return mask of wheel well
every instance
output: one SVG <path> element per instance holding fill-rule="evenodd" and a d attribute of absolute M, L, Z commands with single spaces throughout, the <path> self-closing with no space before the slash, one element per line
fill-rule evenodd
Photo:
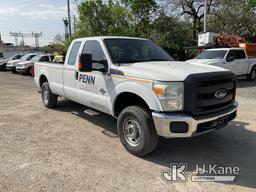
<path fill-rule="evenodd" d="M 42 87 L 42 85 L 44 82 L 48 82 L 47 78 L 45 77 L 47 76 L 41 75 L 39 81 L 40 87 Z"/>
<path fill-rule="evenodd" d="M 150 110 L 150 109 L 146 102 L 139 96 L 135 94 L 127 92 L 123 92 L 125 93 L 121 93 L 116 99 L 114 106 L 114 114 L 116 117 L 120 114 L 123 109 L 129 106 L 135 105 L 144 107 L 148 110 Z"/>

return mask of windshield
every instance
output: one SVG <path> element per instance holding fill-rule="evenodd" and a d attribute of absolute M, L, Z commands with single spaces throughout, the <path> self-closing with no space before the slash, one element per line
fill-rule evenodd
<path fill-rule="evenodd" d="M 36 56 L 37 55 L 33 55 L 27 54 L 28 55 L 24 55 L 21 59 L 23 61 L 28 61 L 32 59 L 32 58 Z"/>
<path fill-rule="evenodd" d="M 21 58 L 23 56 L 21 55 L 16 55 L 11 58 L 9 59 L 13 60 L 16 60 Z"/>
<path fill-rule="evenodd" d="M 117 64 L 128 63 L 140 62 L 157 61 L 173 61 L 173 58 L 166 52 L 161 48 L 152 42 L 151 41 L 134 39 L 105 39 L 104 41 L 112 59 L 113 63 Z"/>
<path fill-rule="evenodd" d="M 34 57 L 30 60 L 33 61 L 39 61 L 42 56 L 40 55 L 38 55 Z"/>
<path fill-rule="evenodd" d="M 215 51 L 205 51 L 199 54 L 196 58 L 197 59 L 223 59 L 225 56 L 227 52 L 226 50 L 217 50 Z"/>

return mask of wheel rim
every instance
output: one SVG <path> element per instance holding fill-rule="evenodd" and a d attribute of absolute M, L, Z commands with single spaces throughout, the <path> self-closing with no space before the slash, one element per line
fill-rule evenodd
<path fill-rule="evenodd" d="M 256 77 L 256 70 L 253 70 L 251 75 L 252 79 L 255 79 Z"/>
<path fill-rule="evenodd" d="M 124 121 L 123 126 L 123 134 L 125 139 L 128 144 L 134 147 L 138 146 L 140 144 L 141 138 L 141 128 L 139 124 L 136 120 L 131 118 L 128 118 Z"/>
<path fill-rule="evenodd" d="M 48 103 L 49 99 L 49 91 L 46 89 L 44 89 L 43 92 L 43 99 L 45 103 Z"/>

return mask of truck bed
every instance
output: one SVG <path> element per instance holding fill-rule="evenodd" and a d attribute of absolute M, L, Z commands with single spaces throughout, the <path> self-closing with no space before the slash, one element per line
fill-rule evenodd
<path fill-rule="evenodd" d="M 35 74 L 35 80 L 39 87 L 39 78 L 38 74 L 43 74 L 47 75 L 49 84 L 50 84 L 51 90 L 53 90 L 53 93 L 57 95 L 63 96 L 64 95 L 63 86 L 63 74 L 62 76 L 64 66 L 63 63 L 45 62 L 36 62 L 34 66 Z"/>

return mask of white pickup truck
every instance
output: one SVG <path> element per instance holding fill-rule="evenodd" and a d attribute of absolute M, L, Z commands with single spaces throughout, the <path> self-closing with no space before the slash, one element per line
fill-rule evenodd
<path fill-rule="evenodd" d="M 236 76 L 247 77 L 248 80 L 254 81 L 256 78 L 256 58 L 249 58 L 243 48 L 218 48 L 214 49 L 210 49 L 206 50 L 201 53 L 194 59 L 189 60 L 186 62 L 193 64 L 204 64 L 222 67 L 229 70 L 233 72 Z"/>
<path fill-rule="evenodd" d="M 159 136 L 167 138 L 181 138 L 194 136 L 224 127 L 235 118 L 238 104 L 235 99 L 236 87 L 235 77 L 233 73 L 225 69 L 213 66 L 190 64 L 175 61 L 161 48 L 149 40 L 137 38 L 121 37 L 92 37 L 77 39 L 72 42 L 68 51 L 64 65 L 42 62 L 35 63 L 34 67 L 35 81 L 40 91 L 44 105 L 49 108 L 55 107 L 59 96 L 64 97 L 94 109 L 111 115 L 117 118 L 117 131 L 120 139 L 125 148 L 131 153 L 138 156 L 142 156 L 151 152 L 157 147 Z"/>
<path fill-rule="evenodd" d="M 26 75 L 24 74 L 31 75 L 32 75 L 32 67 L 35 62 L 52 62 L 54 58 L 54 55 L 48 54 L 41 54 L 37 55 L 30 60 L 26 61 L 19 62 L 16 66 L 16 71 L 21 74 Z"/>

